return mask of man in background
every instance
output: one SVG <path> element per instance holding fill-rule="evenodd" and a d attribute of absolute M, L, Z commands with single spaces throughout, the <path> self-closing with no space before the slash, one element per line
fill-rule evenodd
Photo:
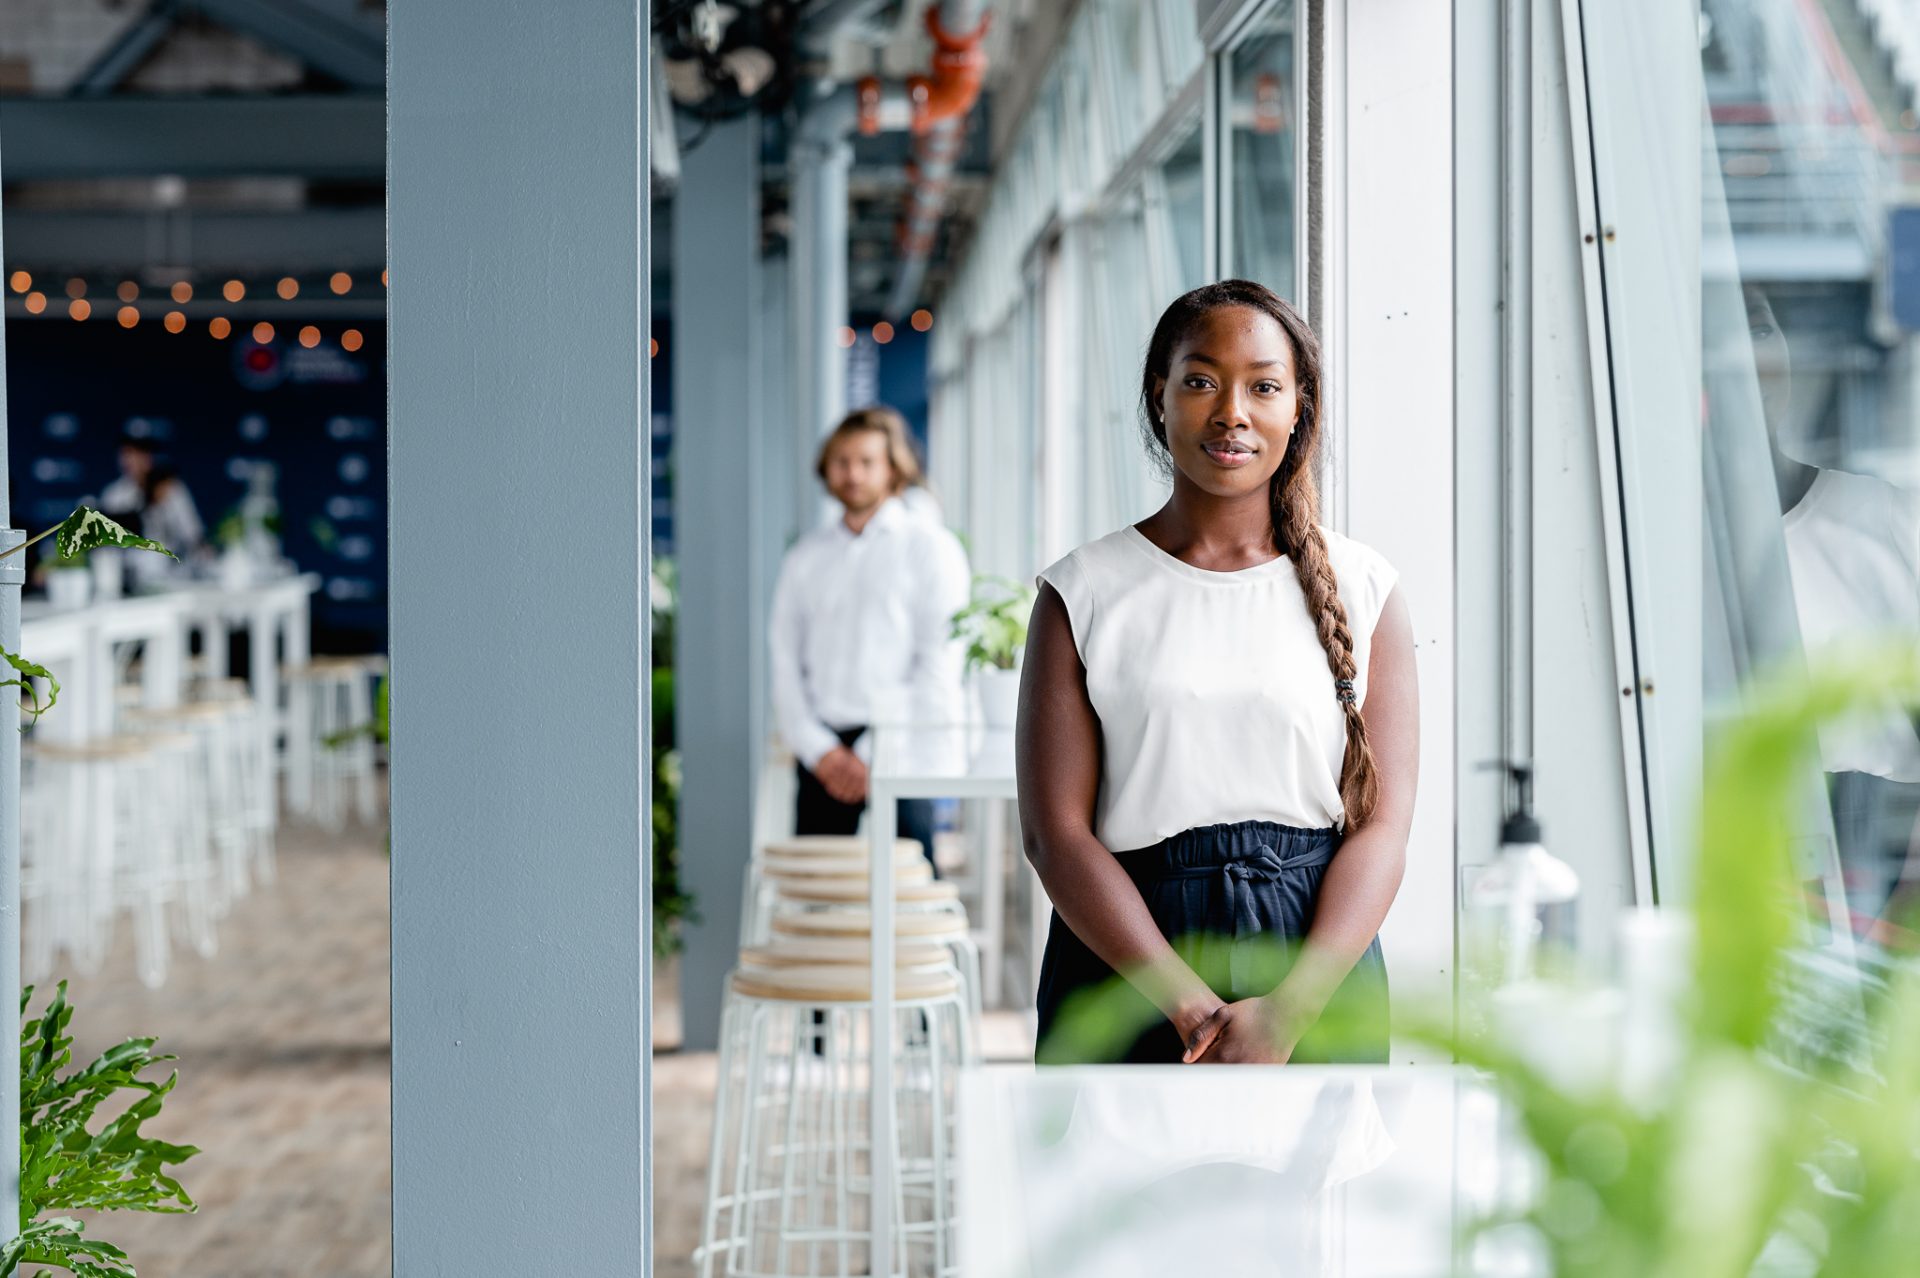
<path fill-rule="evenodd" d="M 872 739 L 868 731 L 880 690 L 902 686 L 915 719 L 957 721 L 961 716 L 962 647 L 951 637 L 951 618 L 968 600 L 971 579 L 966 555 L 957 538 L 939 523 L 911 514 L 900 495 L 922 481 L 904 419 L 892 408 L 874 407 L 850 413 L 828 436 L 818 455 L 817 472 L 841 509 L 840 518 L 803 535 L 786 554 L 775 591 L 769 626 L 774 707 L 780 735 L 797 758 L 796 834 L 852 834 L 866 805 Z M 899 835 L 917 840 L 932 863 L 932 804 L 924 799 L 899 802 Z"/>

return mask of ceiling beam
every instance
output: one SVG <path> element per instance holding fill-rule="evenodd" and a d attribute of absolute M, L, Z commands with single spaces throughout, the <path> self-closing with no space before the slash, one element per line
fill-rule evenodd
<path fill-rule="evenodd" d="M 178 209 L 166 211 L 37 210 L 8 207 L 2 228 L 9 266 L 68 274 L 108 273 L 134 275 L 153 267 L 207 274 L 308 276 L 338 271 L 375 276 L 385 263 L 385 212 L 382 208 L 239 212 Z"/>
<path fill-rule="evenodd" d="M 173 30 L 178 13 L 173 0 L 152 0 L 144 13 L 130 24 L 94 58 L 92 62 L 70 85 L 69 92 L 83 97 L 109 93 L 117 89 Z"/>
<path fill-rule="evenodd" d="M 183 6 L 198 12 L 231 31 L 248 35 L 305 65 L 360 90 L 384 90 L 386 69 L 385 24 L 355 17 L 350 10 L 328 6 L 313 0 L 180 0 Z"/>
<path fill-rule="evenodd" d="M 382 94 L 194 96 L 79 98 L 0 97 L 0 138 L 4 143 L 7 180 L 174 175 L 186 177 L 285 176 L 344 179 L 382 179 L 385 171 L 386 105 Z"/>

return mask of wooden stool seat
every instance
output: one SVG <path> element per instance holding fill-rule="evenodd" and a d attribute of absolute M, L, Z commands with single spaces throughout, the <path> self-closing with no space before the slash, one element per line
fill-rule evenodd
<path fill-rule="evenodd" d="M 743 968 L 770 969 L 816 966 L 869 966 L 871 957 L 871 942 L 868 938 L 848 937 L 782 938 L 770 945 L 742 947 L 738 961 Z M 920 939 L 895 939 L 895 967 L 900 968 L 937 966 L 951 961 L 951 953 L 945 945 Z"/>
<path fill-rule="evenodd" d="M 853 964 L 800 966 L 772 969 L 743 967 L 732 973 L 731 988 L 738 994 L 755 998 L 804 1003 L 867 1002 L 872 995 L 867 967 Z M 959 991 L 959 980 L 951 966 L 900 967 L 895 974 L 895 999 L 903 1001 L 951 997 Z"/>
<path fill-rule="evenodd" d="M 763 856 L 789 857 L 815 856 L 871 858 L 871 841 L 863 835 L 806 835 L 770 841 L 760 847 Z M 910 851 L 913 856 L 925 858 L 922 846 L 917 840 L 902 838 L 895 840 L 896 856 L 901 857 Z"/>
<path fill-rule="evenodd" d="M 766 877 L 773 879 L 820 877 L 865 877 L 870 873 L 871 863 L 866 857 L 840 857 L 818 856 L 796 857 L 768 855 L 763 857 L 759 868 Z M 896 852 L 894 860 L 896 879 L 905 882 L 919 882 L 931 878 L 931 869 L 916 845 L 911 853 Z"/>
<path fill-rule="evenodd" d="M 845 878 L 780 879 L 776 885 L 779 896 L 795 902 L 822 904 L 860 904 L 870 900 L 870 889 L 867 877 Z M 937 904 L 958 901 L 957 888 L 949 881 L 936 881 L 895 883 L 894 899 L 898 902 L 920 905 Z"/>
<path fill-rule="evenodd" d="M 779 937 L 823 937 L 868 938 L 871 931 L 870 911 L 847 909 L 811 912 L 784 911 L 775 913 L 771 921 L 771 931 Z M 967 936 L 967 928 L 965 919 L 947 913 L 910 912 L 895 914 L 894 929 L 896 937 L 946 940 Z"/>
<path fill-rule="evenodd" d="M 250 700 L 228 700 L 187 702 L 171 707 L 128 707 L 124 712 L 127 718 L 142 721 L 180 721 L 213 719 L 231 715 L 238 711 L 250 709 L 252 704 Z"/>
<path fill-rule="evenodd" d="M 24 742 L 28 756 L 70 762 L 87 762 L 140 757 L 150 753 L 157 743 L 155 738 L 146 735 L 104 737 L 81 743 L 67 743 L 48 741 Z"/>
<path fill-rule="evenodd" d="M 324 655 L 311 657 L 304 665 L 283 667 L 282 674 L 286 679 L 335 679 L 356 675 L 364 676 L 386 674 L 388 667 L 387 658 L 378 654 L 359 655 Z"/>

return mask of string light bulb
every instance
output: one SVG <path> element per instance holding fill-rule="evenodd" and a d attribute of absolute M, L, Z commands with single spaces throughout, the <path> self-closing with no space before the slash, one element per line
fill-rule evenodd
<path fill-rule="evenodd" d="M 139 297 L 139 287 L 133 280 L 124 280 L 118 286 L 116 292 L 120 301 L 124 303 L 131 303 Z"/>
<path fill-rule="evenodd" d="M 881 321 L 874 326 L 872 333 L 875 342 L 882 345 L 890 343 L 894 335 L 894 328 L 889 322 Z"/>
<path fill-rule="evenodd" d="M 319 329 L 311 324 L 301 328 L 298 335 L 298 340 L 301 346 L 308 349 L 312 349 L 318 345 L 321 339 Z"/>
<path fill-rule="evenodd" d="M 27 293 L 25 300 L 26 310 L 31 314 L 40 314 L 45 310 L 46 300 L 45 295 L 37 291 Z"/>
<path fill-rule="evenodd" d="M 137 308 L 131 305 L 124 305 L 117 311 L 117 322 L 125 329 L 133 329 L 139 321 L 140 316 Z"/>
<path fill-rule="evenodd" d="M 929 310 L 922 308 L 914 311 L 910 318 L 911 326 L 918 332 L 928 332 L 933 325 L 933 316 Z"/>
<path fill-rule="evenodd" d="M 163 319 L 163 325 L 167 332 L 175 334 L 181 333 L 186 328 L 186 318 L 182 312 L 176 310 L 167 312 Z"/>
<path fill-rule="evenodd" d="M 90 303 L 83 297 L 77 297 L 69 302 L 68 312 L 71 318 L 76 321 L 85 321 L 90 317 L 91 311 Z"/>
<path fill-rule="evenodd" d="M 226 318 L 216 316 L 209 322 L 209 334 L 216 339 L 225 339 L 231 334 L 231 324 Z"/>
<path fill-rule="evenodd" d="M 191 300 L 193 293 L 191 284 L 183 280 L 175 283 L 171 290 L 171 297 L 176 303 L 185 304 Z"/>
<path fill-rule="evenodd" d="M 277 295 L 284 300 L 292 300 L 297 296 L 299 289 L 298 282 L 291 276 L 281 278 L 276 287 Z"/>
<path fill-rule="evenodd" d="M 843 348 L 851 348 L 855 341 L 855 334 L 853 328 L 843 326 L 838 330 L 837 337 L 838 344 Z"/>
<path fill-rule="evenodd" d="M 255 324 L 252 330 L 252 337 L 257 344 L 264 345 L 272 342 L 274 335 L 273 325 L 268 322 L 262 321 Z"/>
<path fill-rule="evenodd" d="M 341 335 L 341 345 L 347 352 L 354 352 L 359 350 L 363 344 L 363 336 L 357 329 L 348 329 Z"/>
<path fill-rule="evenodd" d="M 10 277 L 10 285 L 15 293 L 25 294 L 31 289 L 32 282 L 30 274 L 24 270 L 15 270 Z"/>
<path fill-rule="evenodd" d="M 223 285 L 222 295 L 229 303 L 237 303 L 244 297 L 245 291 L 244 286 L 239 279 L 231 279 Z"/>
<path fill-rule="evenodd" d="M 337 295 L 345 295 L 352 287 L 351 277 L 345 272 L 336 272 L 331 277 L 329 283 L 332 292 Z"/>
<path fill-rule="evenodd" d="M 66 294 L 73 299 L 80 299 L 85 296 L 86 285 L 83 279 L 75 277 L 68 280 L 66 286 Z"/>

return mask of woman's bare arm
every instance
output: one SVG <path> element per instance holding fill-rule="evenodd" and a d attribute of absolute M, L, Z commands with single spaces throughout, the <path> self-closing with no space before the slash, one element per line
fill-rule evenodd
<path fill-rule="evenodd" d="M 1100 958 L 1127 978 L 1167 1016 L 1185 1039 L 1222 1003 L 1162 936 L 1135 884 L 1092 830 L 1102 755 L 1099 723 L 1089 699 L 1065 604 L 1053 587 L 1042 584 L 1030 624 L 1021 684 L 1016 756 L 1023 847 L 1062 920 Z"/>
<path fill-rule="evenodd" d="M 1370 821 L 1346 837 L 1323 879 L 1318 905 L 1299 957 L 1273 995 L 1297 1025 L 1310 1026 L 1378 932 L 1402 882 L 1417 781 L 1419 744 L 1417 675 L 1410 618 L 1398 588 L 1389 595 L 1371 640 L 1367 695 L 1362 711 L 1378 770 L 1378 800 Z"/>

